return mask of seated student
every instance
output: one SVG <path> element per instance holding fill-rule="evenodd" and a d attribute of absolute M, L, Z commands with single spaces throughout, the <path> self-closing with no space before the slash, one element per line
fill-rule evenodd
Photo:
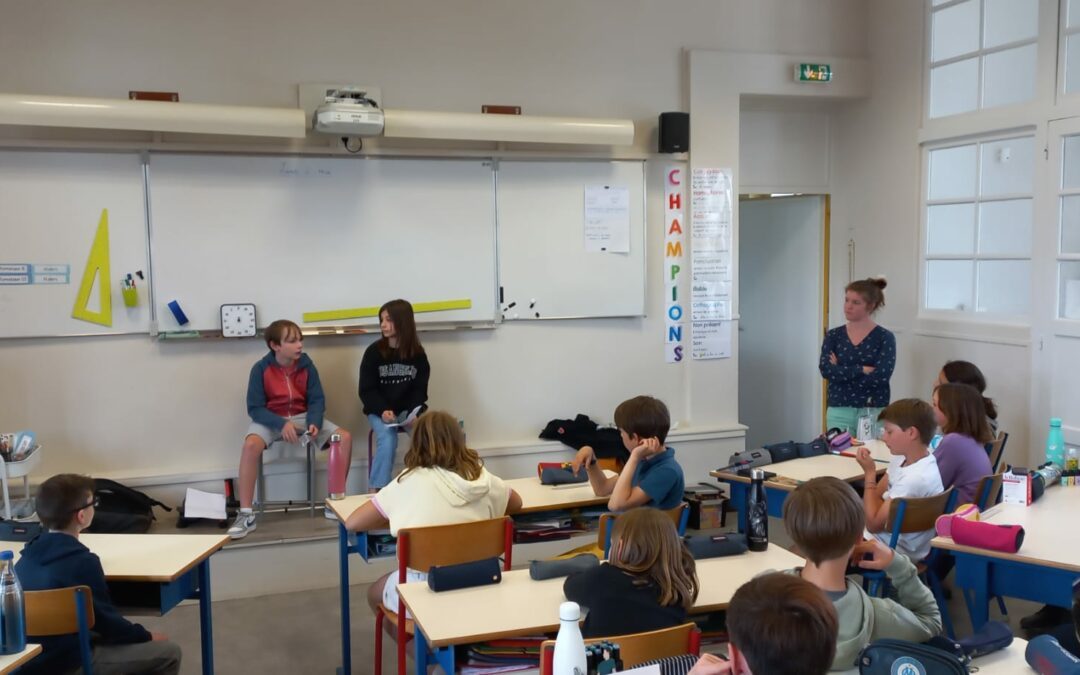
<path fill-rule="evenodd" d="M 743 585 L 733 595 L 727 611 L 727 628 L 729 640 L 729 660 L 710 654 L 702 655 L 688 675 L 824 675 L 833 663 L 837 637 L 837 614 L 833 605 L 816 586 L 796 577 L 780 573 L 771 573 L 756 577 Z"/>
<path fill-rule="evenodd" d="M 564 593 L 567 599 L 589 609 L 581 630 L 585 638 L 613 636 L 669 628 L 686 622 L 687 613 L 696 599 L 699 588 L 694 559 L 679 537 L 672 521 L 663 513 L 655 509 L 638 507 L 619 515 L 613 526 L 611 552 L 607 562 L 591 569 L 570 575 L 564 583 Z"/>
<path fill-rule="evenodd" d="M 977 366 L 970 362 L 957 360 L 948 362 L 942 367 L 935 384 L 940 385 L 949 383 L 966 384 L 975 387 L 982 397 L 987 419 L 992 435 L 996 437 L 999 426 L 997 409 L 992 399 L 984 395 L 987 385 L 984 375 Z"/>
<path fill-rule="evenodd" d="M 915 566 L 905 555 L 898 555 L 877 539 L 863 540 L 865 516 L 859 497 L 850 484 L 833 477 L 818 477 L 798 486 L 783 504 L 783 519 L 787 532 L 807 562 L 805 566 L 791 571 L 824 591 L 836 608 L 839 624 L 836 652 L 832 665 L 833 671 L 852 668 L 861 649 L 874 640 L 886 638 L 923 642 L 938 634 L 942 625 L 940 613 L 931 591 L 919 580 Z M 864 569 L 883 570 L 896 591 L 896 599 L 869 597 L 858 580 L 845 577 L 849 561 Z"/>
<path fill-rule="evenodd" d="M 289 443 L 298 443 L 299 435 L 306 432 L 315 439 L 316 447 L 322 448 L 329 442 L 331 434 L 339 433 L 346 472 L 350 463 L 352 438 L 350 433 L 324 418 L 325 398 L 318 372 L 309 356 L 303 353 L 303 337 L 298 325 L 288 320 L 276 320 L 265 329 L 265 341 L 270 350 L 250 371 L 247 395 L 247 408 L 251 421 L 244 441 L 239 469 L 238 494 L 240 509 L 234 522 L 227 532 L 232 539 L 240 539 L 256 529 L 256 519 L 252 508 L 260 454 L 273 442 L 283 439 Z M 328 508 L 324 514 L 331 519 L 336 518 Z"/>
<path fill-rule="evenodd" d="M 349 530 L 362 531 L 388 527 L 395 537 L 400 529 L 465 523 L 499 517 L 521 508 L 521 497 L 500 479 L 487 471 L 477 453 L 466 446 L 464 434 L 455 417 L 443 411 L 427 411 L 415 423 L 410 446 L 404 457 L 405 470 L 347 518 L 346 526 Z M 399 574 L 395 571 L 380 578 L 369 587 L 368 602 L 374 610 L 381 602 L 396 613 L 398 605 L 397 583 Z M 427 580 L 426 572 L 408 570 L 408 582 Z"/>
<path fill-rule="evenodd" d="M 893 457 L 882 480 L 877 479 L 878 463 L 874 461 L 866 447 L 858 447 L 856 460 L 863 469 L 865 486 L 863 499 L 867 530 L 885 543 L 889 543 L 888 518 L 890 500 L 894 498 L 920 498 L 938 495 L 944 491 L 936 460 L 927 448 L 935 427 L 933 410 L 929 404 L 917 399 L 904 399 L 890 403 L 877 418 L 884 423 L 883 439 Z M 900 534 L 897 550 L 917 562 L 927 556 L 934 533 L 933 529 L 922 532 Z"/>
<path fill-rule="evenodd" d="M 43 482 L 37 492 L 37 510 L 42 523 L 48 530 L 27 543 L 15 568 L 24 591 L 38 591 L 85 585 L 91 589 L 95 623 L 92 629 L 93 654 L 92 665 L 94 673 L 102 675 L 176 675 L 180 671 L 181 649 L 163 634 L 150 631 L 125 619 L 112 603 L 99 557 L 79 541 L 79 533 L 89 527 L 94 517 L 96 502 L 93 478 L 74 474 L 59 474 Z M 35 637 L 33 641 L 42 643 L 43 652 L 18 671 L 27 675 L 53 675 L 82 672 L 77 634 L 52 637 Z"/>
<path fill-rule="evenodd" d="M 608 508 L 616 512 L 639 506 L 650 506 L 663 510 L 675 508 L 682 502 L 684 490 L 684 476 L 673 449 L 663 445 L 670 427 L 670 416 L 664 402 L 649 396 L 638 396 L 620 403 L 614 413 L 614 421 L 620 432 L 624 446 L 630 451 L 630 456 L 619 475 L 608 478 L 596 463 L 595 453 L 590 446 L 583 446 L 572 461 L 575 475 L 585 465 L 593 492 L 598 496 L 609 496 Z"/>
<path fill-rule="evenodd" d="M 958 504 L 974 503 L 980 478 L 994 473 L 984 445 L 992 439 L 981 394 L 971 385 L 946 383 L 934 388 L 933 403 L 935 419 L 944 435 L 934 452 L 943 485 L 946 489 L 956 486 L 958 494 Z"/>

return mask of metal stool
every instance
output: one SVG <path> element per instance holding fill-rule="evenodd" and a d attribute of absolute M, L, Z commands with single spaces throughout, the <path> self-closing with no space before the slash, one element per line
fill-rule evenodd
<path fill-rule="evenodd" d="M 307 499 L 303 501 L 295 500 L 279 500 L 268 502 L 265 497 L 264 462 L 264 454 L 273 446 L 283 447 L 294 445 L 281 441 L 277 441 L 263 451 L 259 457 L 257 480 L 257 490 L 258 512 L 261 517 L 264 512 L 265 506 L 281 506 L 287 511 L 289 506 L 305 504 L 310 511 L 310 516 L 314 518 L 316 506 L 316 490 L 315 485 L 316 463 L 316 450 L 314 440 L 305 434 L 300 439 L 300 445 L 306 448 L 307 458 Z"/>

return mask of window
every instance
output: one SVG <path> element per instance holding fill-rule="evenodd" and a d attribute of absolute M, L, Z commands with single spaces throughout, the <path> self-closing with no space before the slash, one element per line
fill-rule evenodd
<path fill-rule="evenodd" d="M 1075 93 L 1080 91 L 1080 0 L 1067 0 L 1067 6 L 1064 21 L 1061 25 L 1061 41 L 1064 51 L 1061 64 L 1064 69 L 1064 93 Z"/>
<path fill-rule="evenodd" d="M 927 154 L 926 230 L 924 256 L 925 270 L 923 308 L 930 310 L 943 310 L 1011 316 L 1027 315 L 1030 302 L 1030 286 L 1033 212 L 1034 137 L 1027 136 L 982 141 L 969 144 L 930 149 Z M 1077 251 L 1080 255 L 1080 137 L 1077 137 L 1075 206 Z"/>
<path fill-rule="evenodd" d="M 1059 211 L 1058 215 L 1057 264 L 1059 281 L 1058 296 L 1058 318 L 1080 320 L 1080 134 L 1063 137 L 1061 179 L 1058 189 Z"/>
<path fill-rule="evenodd" d="M 934 0 L 930 7 L 929 73 L 928 117 L 933 118 L 974 111 L 980 109 L 1032 101 L 1035 96 L 1039 0 Z M 1076 14 L 1080 14 L 1080 0 L 1068 0 L 1077 6 Z M 1076 58 L 1080 69 L 1080 43 L 1078 41 Z M 1076 31 L 1080 42 L 1080 16 L 1078 16 Z M 1074 84 L 1080 89 L 1080 71 Z"/>

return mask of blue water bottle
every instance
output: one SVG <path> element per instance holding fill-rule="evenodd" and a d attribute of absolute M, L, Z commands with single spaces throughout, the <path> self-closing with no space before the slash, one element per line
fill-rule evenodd
<path fill-rule="evenodd" d="M 1054 417 L 1050 419 L 1050 427 L 1047 439 L 1046 448 L 1046 461 L 1063 468 L 1065 464 L 1065 447 L 1062 430 L 1062 419 Z"/>
<path fill-rule="evenodd" d="M 11 550 L 0 551 L 0 613 L 0 654 L 14 654 L 23 651 L 26 646 L 25 621 L 22 589 L 14 570 L 14 556 Z"/>

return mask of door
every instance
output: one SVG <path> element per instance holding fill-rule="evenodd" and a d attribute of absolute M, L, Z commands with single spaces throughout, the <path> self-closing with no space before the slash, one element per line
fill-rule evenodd
<path fill-rule="evenodd" d="M 825 260 L 825 198 L 821 196 L 797 196 L 780 198 L 740 199 L 739 234 L 739 420 L 748 426 L 747 448 L 788 440 L 807 441 L 821 432 L 822 388 L 817 363 L 823 333 Z"/>

